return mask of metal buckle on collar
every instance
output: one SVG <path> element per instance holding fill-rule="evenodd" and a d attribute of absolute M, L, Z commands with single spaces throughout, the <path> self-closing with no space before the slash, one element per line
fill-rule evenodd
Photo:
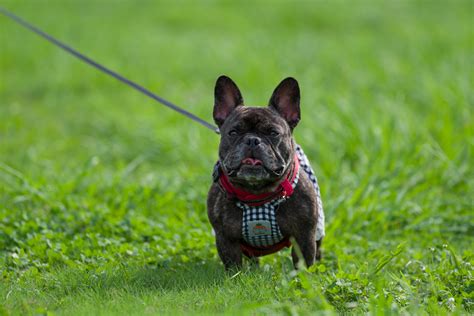
<path fill-rule="evenodd" d="M 220 165 L 219 160 L 215 165 L 213 170 L 212 177 L 214 182 L 218 182 L 220 175 Z"/>

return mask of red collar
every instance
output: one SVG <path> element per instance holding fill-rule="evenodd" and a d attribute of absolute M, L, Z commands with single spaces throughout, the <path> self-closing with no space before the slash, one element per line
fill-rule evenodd
<path fill-rule="evenodd" d="M 217 182 L 226 193 L 229 199 L 236 199 L 250 206 L 258 206 L 275 200 L 281 198 L 288 198 L 293 194 L 294 190 L 292 184 L 297 176 L 299 169 L 299 161 L 297 155 L 295 154 L 292 168 L 285 179 L 279 184 L 275 191 L 258 194 L 254 194 L 238 188 L 232 185 L 227 176 L 220 165 L 218 163 L 218 177 L 215 178 Z"/>

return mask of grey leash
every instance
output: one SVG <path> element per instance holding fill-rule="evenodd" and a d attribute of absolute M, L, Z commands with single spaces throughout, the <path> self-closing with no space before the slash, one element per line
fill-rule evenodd
<path fill-rule="evenodd" d="M 40 36 L 60 48 L 84 62 L 101 71 L 111 76 L 125 84 L 135 89 L 165 106 L 174 110 L 202 125 L 218 134 L 219 134 L 219 129 L 210 123 L 185 110 L 155 94 L 142 86 L 130 80 L 98 63 L 69 46 L 63 43 L 12 13 L 1 7 L 0 8 L 0 13 L 10 18 L 19 24 Z"/>

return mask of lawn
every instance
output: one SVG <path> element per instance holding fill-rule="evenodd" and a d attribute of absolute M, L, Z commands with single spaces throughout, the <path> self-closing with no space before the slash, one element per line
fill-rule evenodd
<path fill-rule="evenodd" d="M 236 80 L 248 105 L 265 105 L 277 83 L 289 75 L 298 79 L 302 93 L 302 118 L 294 137 L 303 146 L 319 178 L 327 221 L 322 261 L 308 270 L 293 271 L 288 250 L 266 257 L 258 269 L 247 267 L 239 274 L 226 274 L 217 255 L 205 203 L 219 140 L 217 135 L 82 63 L 0 15 L 0 315 L 46 314 L 50 315 L 259 314 L 366 313 L 377 314 L 474 314 L 474 162 L 473 73 L 474 5 L 472 1 L 377 1 L 255 2 L 111 1 L 7 1 L 2 5 L 111 68 L 203 118 L 212 122 L 213 88 L 216 78 L 223 73 Z"/>

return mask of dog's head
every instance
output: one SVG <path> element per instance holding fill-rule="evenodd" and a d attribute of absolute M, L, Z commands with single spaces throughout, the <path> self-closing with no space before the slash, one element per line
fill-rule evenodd
<path fill-rule="evenodd" d="M 286 78 L 277 86 L 270 99 L 268 107 L 250 107 L 244 106 L 243 98 L 236 84 L 229 77 L 222 76 L 217 79 L 215 90 L 215 103 L 213 113 L 214 119 L 220 130 L 221 138 L 219 149 L 219 159 L 224 170 L 232 183 L 245 188 L 256 190 L 262 189 L 271 185 L 286 175 L 294 159 L 294 143 L 291 133 L 300 120 L 300 95 L 298 83 L 294 78 Z"/>

